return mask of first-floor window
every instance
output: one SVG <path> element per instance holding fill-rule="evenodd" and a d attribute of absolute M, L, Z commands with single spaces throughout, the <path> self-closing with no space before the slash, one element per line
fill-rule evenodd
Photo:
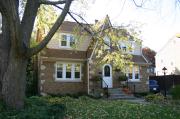
<path fill-rule="evenodd" d="M 139 78 L 139 66 L 132 66 L 134 67 L 129 67 L 126 74 L 127 74 L 128 80 L 138 80 Z"/>
<path fill-rule="evenodd" d="M 57 64 L 57 78 L 63 78 L 63 64 Z"/>
<path fill-rule="evenodd" d="M 131 67 L 129 67 L 128 72 L 128 79 L 133 79 L 133 68 Z"/>
<path fill-rule="evenodd" d="M 139 67 L 137 66 L 134 67 L 135 79 L 139 79 Z"/>
<path fill-rule="evenodd" d="M 75 64 L 75 78 L 80 78 L 80 67 L 81 69 L 80 65 L 81 64 Z"/>
<path fill-rule="evenodd" d="M 76 79 L 74 80 L 79 79 L 80 81 L 81 77 L 81 64 L 75 63 L 56 63 L 56 79 L 59 80 L 72 80 Z"/>
<path fill-rule="evenodd" d="M 66 78 L 71 78 L 72 66 L 72 64 L 66 64 Z"/>

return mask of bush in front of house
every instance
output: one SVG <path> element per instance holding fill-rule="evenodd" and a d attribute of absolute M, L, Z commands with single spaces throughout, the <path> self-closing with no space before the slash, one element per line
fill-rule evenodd
<path fill-rule="evenodd" d="M 25 107 L 24 109 L 20 111 L 7 109 L 1 101 L 0 106 L 0 119 L 64 119 L 65 115 L 65 111 L 66 109 L 64 105 L 65 104 L 59 103 L 51 103 L 48 98 L 40 97 L 32 96 L 34 97 L 27 98 L 25 102 Z"/>
<path fill-rule="evenodd" d="M 125 81 L 129 78 L 124 74 L 121 74 L 119 77 L 119 81 Z"/>
<path fill-rule="evenodd" d="M 175 87 L 170 90 L 172 91 L 170 91 L 173 99 L 180 99 L 180 85 L 176 85 Z"/>
<path fill-rule="evenodd" d="M 165 100 L 164 101 L 164 96 L 160 93 L 156 93 L 158 94 L 150 94 L 146 96 L 145 95 L 145 100 L 149 102 L 159 103 L 160 102 L 164 102 Z"/>

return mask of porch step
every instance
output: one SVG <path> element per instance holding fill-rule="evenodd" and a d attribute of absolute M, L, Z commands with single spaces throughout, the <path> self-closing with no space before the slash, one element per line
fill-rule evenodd
<path fill-rule="evenodd" d="M 122 91 L 122 88 L 117 88 L 113 89 L 108 89 L 109 94 L 109 98 L 107 99 L 119 99 L 126 100 L 131 99 L 135 99 L 135 97 L 131 94 L 127 94 Z"/>

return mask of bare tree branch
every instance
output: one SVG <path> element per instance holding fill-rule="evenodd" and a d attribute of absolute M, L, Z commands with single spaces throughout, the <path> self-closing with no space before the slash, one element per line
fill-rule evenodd
<path fill-rule="evenodd" d="M 142 7 L 143 5 L 143 0 L 140 5 L 137 4 L 135 0 L 132 0 L 134 3 L 136 7 Z"/>
<path fill-rule="evenodd" d="M 65 4 L 66 2 L 66 0 L 53 1 L 45 0 L 40 0 L 40 4 L 53 5 L 61 4 Z"/>
<path fill-rule="evenodd" d="M 61 14 L 58 18 L 53 26 L 50 30 L 46 37 L 45 37 L 43 41 L 41 41 L 38 45 L 34 47 L 29 49 L 27 53 L 27 57 L 30 57 L 34 55 L 35 54 L 36 54 L 44 48 L 49 42 L 55 33 L 63 22 L 65 18 L 65 17 L 67 14 L 69 10 L 71 4 L 73 0 L 66 0 L 66 3 L 63 10 Z"/>

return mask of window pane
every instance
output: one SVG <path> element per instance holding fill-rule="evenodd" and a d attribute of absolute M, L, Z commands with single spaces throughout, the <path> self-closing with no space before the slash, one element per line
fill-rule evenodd
<path fill-rule="evenodd" d="M 132 67 L 129 67 L 128 70 L 128 79 L 132 79 L 133 77 L 133 71 Z"/>
<path fill-rule="evenodd" d="M 139 67 L 137 66 L 134 67 L 135 75 L 135 79 L 139 79 Z"/>
<path fill-rule="evenodd" d="M 63 78 L 62 73 L 63 75 L 62 71 L 63 73 L 63 64 L 57 64 L 57 78 Z"/>
<path fill-rule="evenodd" d="M 110 42 L 110 39 L 107 37 L 105 37 L 104 40 L 104 49 L 110 49 L 110 44 L 111 46 Z"/>
<path fill-rule="evenodd" d="M 71 64 L 67 64 L 66 67 L 66 78 L 71 78 L 71 69 L 72 65 Z"/>
<path fill-rule="evenodd" d="M 75 64 L 75 78 L 80 78 L 80 64 Z"/>
<path fill-rule="evenodd" d="M 123 51 L 126 51 L 126 47 L 124 45 L 122 48 Z"/>
<path fill-rule="evenodd" d="M 71 48 L 75 43 L 75 40 L 73 36 L 71 34 L 70 39 L 70 44 Z"/>
<path fill-rule="evenodd" d="M 67 36 L 66 35 L 62 35 L 61 44 L 61 46 L 67 46 Z"/>
<path fill-rule="evenodd" d="M 129 79 L 132 79 L 132 73 L 129 73 L 128 76 Z"/>
<path fill-rule="evenodd" d="M 110 76 L 110 67 L 109 66 L 105 66 L 104 69 L 104 75 L 106 76 Z"/>
<path fill-rule="evenodd" d="M 135 79 L 139 79 L 139 73 L 135 73 Z"/>

